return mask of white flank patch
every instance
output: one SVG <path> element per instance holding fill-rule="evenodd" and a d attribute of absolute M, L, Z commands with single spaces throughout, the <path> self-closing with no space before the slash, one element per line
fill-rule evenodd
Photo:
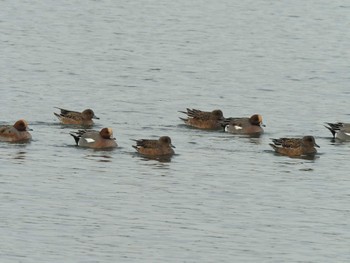
<path fill-rule="evenodd" d="M 233 127 L 237 130 L 241 130 L 243 128 L 240 126 L 236 125 Z"/>
<path fill-rule="evenodd" d="M 228 129 L 230 125 L 226 125 L 225 128 L 225 132 L 228 132 Z"/>
<path fill-rule="evenodd" d="M 350 136 L 350 133 L 344 133 L 345 135 Z"/>
<path fill-rule="evenodd" d="M 91 138 L 84 138 L 87 143 L 91 143 L 95 142 L 95 140 Z"/>

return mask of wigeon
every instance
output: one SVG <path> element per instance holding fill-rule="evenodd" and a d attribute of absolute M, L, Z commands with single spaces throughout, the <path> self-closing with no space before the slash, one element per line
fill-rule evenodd
<path fill-rule="evenodd" d="M 309 155 L 313 155 L 317 153 L 317 151 L 315 147 L 319 147 L 320 146 L 316 144 L 315 139 L 313 136 L 305 136 L 301 138 L 286 138 L 272 139 L 273 143 L 274 144 L 270 144 L 270 145 L 275 151 L 276 152 L 280 154 L 289 156 L 291 157 Z"/>
<path fill-rule="evenodd" d="M 152 157 L 159 156 L 170 156 L 174 154 L 174 150 L 171 148 L 175 148 L 175 146 L 173 146 L 171 142 L 171 138 L 167 136 L 163 136 L 156 140 L 144 139 L 136 140 L 136 145 L 131 146 L 136 149 L 138 153 L 139 153 L 143 155 Z"/>
<path fill-rule="evenodd" d="M 201 129 L 216 130 L 221 129 L 221 121 L 224 120 L 223 113 L 222 111 L 217 109 L 210 112 L 203 111 L 195 109 L 191 109 L 187 108 L 187 111 L 180 111 L 180 112 L 185 114 L 189 117 L 187 118 L 179 118 L 182 120 L 188 125 L 197 128 Z"/>
<path fill-rule="evenodd" d="M 0 126 L 0 141 L 9 142 L 23 142 L 31 140 L 32 136 L 31 135 L 28 131 L 32 130 L 28 128 L 28 123 L 24 120 L 23 119 L 16 121 L 16 123 L 12 126 L 10 125 Z"/>
<path fill-rule="evenodd" d="M 224 128 L 225 132 L 236 134 L 258 135 L 262 134 L 264 131 L 262 127 L 266 126 L 262 123 L 262 116 L 258 114 L 255 114 L 248 118 L 227 118 L 223 121 L 222 125 Z"/>
<path fill-rule="evenodd" d="M 349 141 L 350 139 L 350 123 L 345 123 L 340 122 L 336 123 L 327 123 L 328 126 L 325 126 L 326 128 L 330 130 L 332 134 L 334 139 L 336 138 L 343 141 Z"/>
<path fill-rule="evenodd" d="M 78 112 L 55 107 L 56 108 L 60 110 L 60 114 L 54 113 L 55 116 L 59 119 L 62 124 L 70 124 L 81 125 L 85 125 L 90 126 L 88 125 L 93 125 L 93 120 L 91 119 L 99 119 L 94 113 L 92 109 L 87 109 L 82 112 Z"/>
<path fill-rule="evenodd" d="M 100 130 L 102 131 L 88 130 L 80 130 L 76 132 L 71 132 L 70 135 L 74 137 L 77 146 L 91 148 L 97 149 L 108 148 L 114 148 L 118 146 L 113 136 L 113 132 L 111 128 L 104 128 Z"/>

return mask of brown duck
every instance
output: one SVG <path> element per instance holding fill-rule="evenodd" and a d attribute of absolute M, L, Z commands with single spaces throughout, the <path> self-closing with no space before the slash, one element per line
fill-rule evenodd
<path fill-rule="evenodd" d="M 217 109 L 210 112 L 203 111 L 195 109 L 191 109 L 187 108 L 187 111 L 180 111 L 180 112 L 185 114 L 189 117 L 187 118 L 179 118 L 182 120 L 188 125 L 196 128 L 203 129 L 215 130 L 222 129 L 222 124 L 221 124 L 224 119 L 222 111 Z"/>
<path fill-rule="evenodd" d="M 315 147 L 319 147 L 319 145 L 317 145 L 313 136 L 305 136 L 302 138 L 286 138 L 272 139 L 273 143 L 269 145 L 279 154 L 286 155 L 291 157 L 295 156 L 312 155 L 317 153 L 317 151 Z"/>
<path fill-rule="evenodd" d="M 167 136 L 163 136 L 156 140 L 144 139 L 136 140 L 136 145 L 131 146 L 136 149 L 138 153 L 148 156 L 170 156 L 174 154 L 174 150 L 171 148 L 175 148 L 175 146 L 173 146 L 171 142 L 171 138 Z"/>
<path fill-rule="evenodd" d="M 60 110 L 60 114 L 54 113 L 55 116 L 59 119 L 62 124 L 66 124 L 85 125 L 93 125 L 93 120 L 91 119 L 99 119 L 94 113 L 92 109 L 87 109 L 82 112 L 73 111 L 60 108 L 56 107 L 56 108 Z"/>

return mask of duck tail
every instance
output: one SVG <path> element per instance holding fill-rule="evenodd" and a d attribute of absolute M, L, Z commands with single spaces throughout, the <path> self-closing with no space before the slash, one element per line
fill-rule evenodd
<path fill-rule="evenodd" d="M 279 148 L 275 145 L 271 143 L 269 144 L 276 152 L 277 150 Z"/>
<path fill-rule="evenodd" d="M 334 124 L 328 123 L 326 124 L 330 126 L 328 126 L 324 125 L 324 127 L 328 129 L 332 134 L 332 135 L 334 139 L 336 135 L 336 131 L 333 125 Z"/>
<path fill-rule="evenodd" d="M 62 116 L 54 112 L 54 114 L 59 120 L 61 117 Z"/>
<path fill-rule="evenodd" d="M 80 136 L 73 133 L 70 133 L 70 134 L 74 139 L 76 143 L 77 146 L 80 138 Z"/>
<path fill-rule="evenodd" d="M 223 119 L 219 121 L 219 122 L 221 126 L 224 130 L 227 128 L 225 127 L 229 125 L 232 118 L 223 118 Z"/>

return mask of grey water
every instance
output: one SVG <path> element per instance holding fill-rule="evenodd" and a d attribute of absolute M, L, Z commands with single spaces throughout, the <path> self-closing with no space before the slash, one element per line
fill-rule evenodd
<path fill-rule="evenodd" d="M 27 119 L 32 130 L 33 140 L 28 144 L 0 143 L 0 262 L 350 262 L 350 256 L 350 143 L 332 142 L 331 133 L 323 127 L 324 122 L 350 121 L 349 103 L 350 59 L 349 43 L 350 5 L 342 1 L 309 0 L 279 1 L 194 0 L 162 1 L 147 0 L 125 1 L 92 0 L 80 1 L 5 1 L 0 1 L 0 124 L 11 124 L 21 118 Z M 112 151 L 97 151 L 75 147 L 73 138 L 68 134 L 75 128 L 60 125 L 54 115 L 55 106 L 80 111 L 91 107 L 99 118 L 94 128 L 112 127 L 120 147 Z M 255 113 L 261 114 L 266 125 L 264 134 L 260 138 L 239 137 L 219 131 L 211 132 L 187 128 L 179 118 L 187 107 L 205 110 L 221 109 L 226 117 L 247 117 Z M 274 154 L 269 144 L 273 137 L 313 135 L 320 147 L 314 159 L 291 158 Z M 134 152 L 132 139 L 157 138 L 163 135 L 171 136 L 177 154 L 167 162 L 143 158 Z"/>

